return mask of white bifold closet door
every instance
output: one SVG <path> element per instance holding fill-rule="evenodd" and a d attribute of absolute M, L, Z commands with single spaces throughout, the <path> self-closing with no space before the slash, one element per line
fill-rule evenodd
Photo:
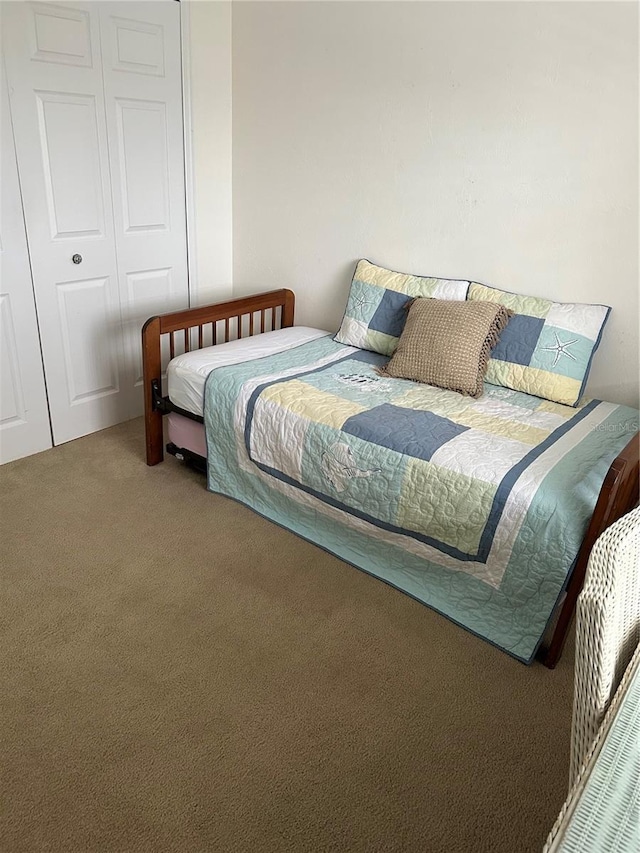
<path fill-rule="evenodd" d="M 145 2 L 35 2 L 3 3 L 3 39 L 9 79 L 11 107 L 54 440 L 57 444 L 131 418 L 142 412 L 140 329 L 147 316 L 188 305 L 179 3 L 170 0 Z"/>
<path fill-rule="evenodd" d="M 50 448 L 52 443 L 27 246 L 9 112 L 8 96 L 3 63 L 0 64 L 0 216 L 0 464 Z"/>

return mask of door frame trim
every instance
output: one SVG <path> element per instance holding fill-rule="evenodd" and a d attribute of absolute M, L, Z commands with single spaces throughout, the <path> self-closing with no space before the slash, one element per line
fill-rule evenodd
<path fill-rule="evenodd" d="M 180 0 L 180 23 L 181 45 L 183 135 L 184 161 L 185 199 L 188 304 L 191 308 L 197 293 L 197 261 L 195 193 L 192 113 L 191 88 L 191 65 L 190 48 L 191 10 L 189 0 Z"/>

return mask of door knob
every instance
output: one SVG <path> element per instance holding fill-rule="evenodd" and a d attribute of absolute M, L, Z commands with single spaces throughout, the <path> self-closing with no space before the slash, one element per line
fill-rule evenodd
<path fill-rule="evenodd" d="M 80 264 L 83 260 L 81 255 L 79 254 L 74 254 L 71 259 L 74 264 Z"/>

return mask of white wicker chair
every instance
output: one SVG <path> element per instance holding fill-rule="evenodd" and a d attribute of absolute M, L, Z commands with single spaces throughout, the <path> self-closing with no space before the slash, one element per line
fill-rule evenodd
<path fill-rule="evenodd" d="M 576 646 L 575 685 L 572 728 L 570 774 L 570 790 L 574 784 L 595 740 L 606 712 L 632 656 L 640 641 L 640 508 L 636 508 L 605 530 L 594 545 L 589 559 L 584 586 L 578 598 L 576 612 Z"/>
<path fill-rule="evenodd" d="M 542 853 L 558 853 L 562 850 L 576 850 L 576 843 L 580 844 L 579 850 L 584 853 L 588 850 L 595 851 L 597 846 L 587 841 L 587 837 L 594 831 L 598 832 L 602 816 L 598 809 L 592 811 L 593 797 L 586 818 L 584 813 L 578 818 L 579 842 L 575 837 L 565 845 L 566 835 L 571 833 L 571 823 L 582 796 L 586 790 L 590 775 L 599 757 L 600 750 L 604 748 L 605 741 L 634 678 L 640 670 L 640 643 L 636 649 L 608 708 L 595 738 L 588 751 L 579 773 L 575 776 L 574 783 L 544 846 Z M 620 776 L 611 771 L 611 787 L 616 790 L 615 800 L 617 805 L 613 815 L 622 823 L 634 827 L 633 820 L 627 821 L 633 806 L 629 804 L 628 796 L 632 782 L 621 790 L 619 783 Z M 625 848 L 625 834 L 617 835 L 616 847 L 610 844 L 605 848 L 611 851 Z M 600 803 L 606 805 L 608 801 L 605 793 Z M 609 768 L 612 768 L 610 755 L 607 759 Z M 597 850 L 606 849 L 600 845 Z"/>

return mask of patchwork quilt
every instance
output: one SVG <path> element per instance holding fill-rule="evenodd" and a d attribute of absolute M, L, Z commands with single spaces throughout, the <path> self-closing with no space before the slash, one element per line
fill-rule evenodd
<path fill-rule="evenodd" d="M 267 517 L 403 591 L 523 661 L 532 660 L 556 602 L 570 574 L 608 467 L 639 426 L 637 410 L 598 401 L 582 401 L 576 409 L 486 383 L 484 395 L 477 400 L 426 385 L 380 376 L 376 369 L 387 361 L 386 356 L 343 345 L 326 336 L 284 353 L 212 371 L 207 380 L 205 402 L 209 489 L 235 498 Z"/>

